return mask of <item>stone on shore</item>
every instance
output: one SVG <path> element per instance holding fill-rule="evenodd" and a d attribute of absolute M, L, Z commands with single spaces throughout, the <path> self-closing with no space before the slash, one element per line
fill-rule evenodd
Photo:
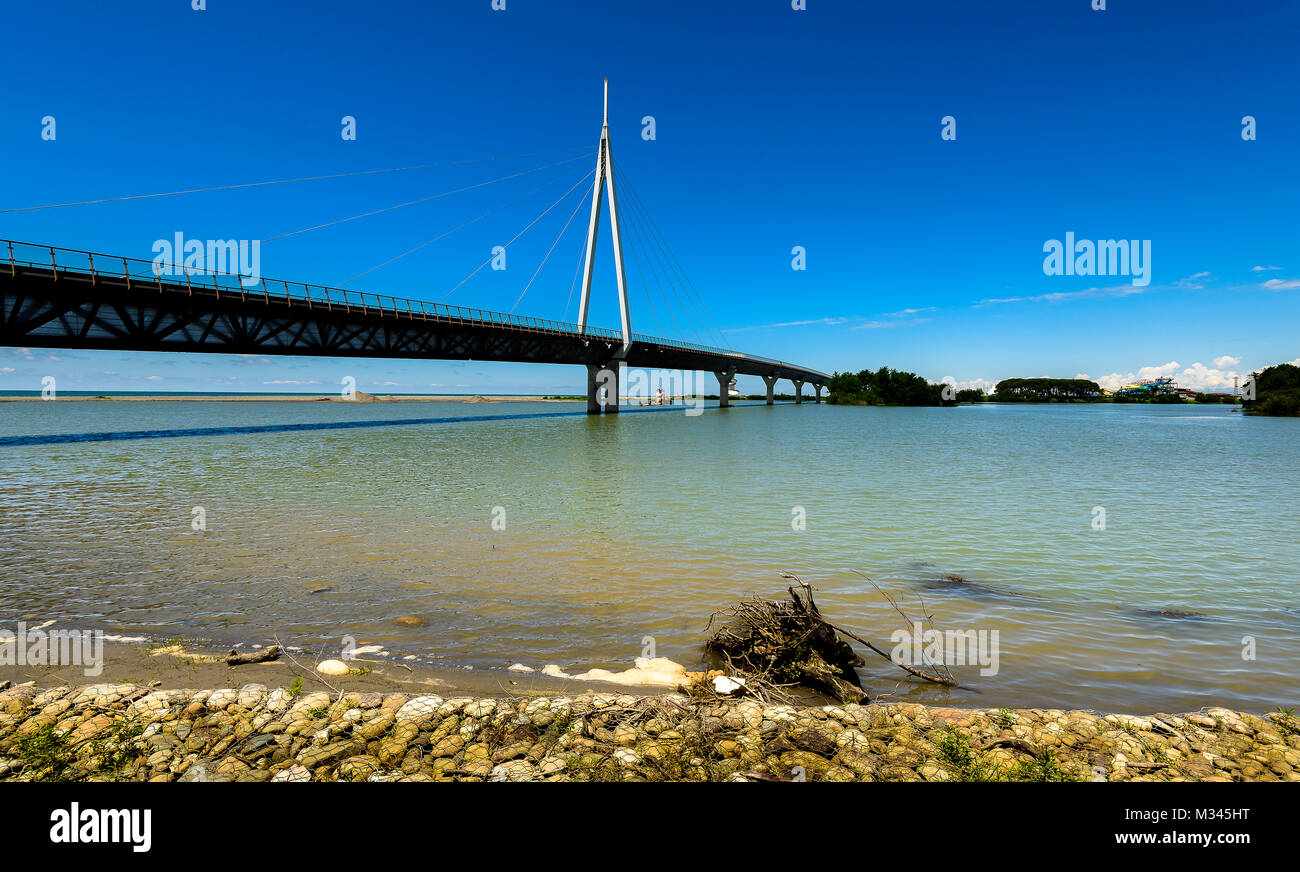
<path fill-rule="evenodd" d="M 958 709 L 901 703 L 806 706 L 765 704 L 753 698 L 681 693 L 647 697 L 610 693 L 492 698 L 416 696 L 394 693 L 298 693 L 256 684 L 205 690 L 165 690 L 127 684 L 40 689 L 29 683 L 0 691 L 0 781 L 456 781 L 750 780 L 755 777 L 798 781 L 1300 781 L 1300 722 L 1282 711 L 1262 717 L 1217 706 L 1189 714 L 1109 715 L 1083 711 Z"/>

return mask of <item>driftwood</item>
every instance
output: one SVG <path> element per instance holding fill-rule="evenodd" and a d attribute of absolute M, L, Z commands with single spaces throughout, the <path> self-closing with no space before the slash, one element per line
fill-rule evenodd
<path fill-rule="evenodd" d="M 272 646 L 263 650 L 241 654 L 234 649 L 230 650 L 224 660 L 227 665 L 234 666 L 265 662 L 277 660 L 280 655 L 280 646 Z"/>
<path fill-rule="evenodd" d="M 706 641 L 706 649 L 718 655 L 740 672 L 777 685 L 801 684 L 848 702 L 861 702 L 867 698 L 855 668 L 865 664 L 822 618 L 813 598 L 810 586 L 804 584 L 802 594 L 790 586 L 790 601 L 774 602 L 755 599 L 743 602 L 729 610 L 715 614 L 710 621 L 711 628 L 716 620 L 723 625 Z"/>
<path fill-rule="evenodd" d="M 752 781 L 759 782 L 792 782 L 794 779 L 787 777 L 756 771 L 747 771 L 742 773 L 744 777 Z"/>
<path fill-rule="evenodd" d="M 872 651 L 889 660 L 905 671 L 917 677 L 936 683 L 948 686 L 958 686 L 958 682 L 949 675 L 939 675 L 927 672 L 896 661 L 889 655 L 858 635 L 843 629 L 829 622 L 824 622 L 831 628 L 857 641 Z"/>
<path fill-rule="evenodd" d="M 822 615 L 813 598 L 812 586 L 791 574 L 783 573 L 783 577 L 796 581 L 801 589 L 789 586 L 790 602 L 776 602 L 752 599 L 712 616 L 709 627 L 722 624 L 706 642 L 706 650 L 723 658 L 730 667 L 743 674 L 776 686 L 803 685 L 846 702 L 862 702 L 869 696 L 862 687 L 856 669 L 866 663 L 840 635 L 852 639 L 915 677 L 946 686 L 958 686 L 950 674 L 938 674 L 894 661 L 890 655 L 862 637 L 829 621 Z"/>

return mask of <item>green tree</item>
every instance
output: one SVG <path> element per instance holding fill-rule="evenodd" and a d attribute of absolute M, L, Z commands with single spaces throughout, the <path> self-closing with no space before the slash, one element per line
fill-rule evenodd
<path fill-rule="evenodd" d="M 1285 363 L 1268 367 L 1260 372 L 1252 373 L 1255 391 L 1255 399 L 1242 401 L 1243 409 L 1251 413 L 1276 416 L 1300 416 L 1300 367 L 1290 363 Z"/>

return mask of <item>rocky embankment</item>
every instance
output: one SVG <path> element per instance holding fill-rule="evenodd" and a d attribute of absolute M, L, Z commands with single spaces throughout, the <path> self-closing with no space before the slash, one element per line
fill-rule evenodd
<path fill-rule="evenodd" d="M 371 693 L 332 695 L 247 685 L 241 689 L 163 690 L 126 684 L 78 688 L 15 687 L 0 692 L 0 780 L 260 781 L 657 780 L 951 781 L 955 780 L 1300 781 L 1300 720 L 1280 712 L 1263 718 L 1216 707 L 1194 714 L 1139 717 L 1056 710 L 966 710 L 895 704 L 800 707 L 677 693 L 655 697 L 593 693 L 570 697 L 458 698 Z"/>

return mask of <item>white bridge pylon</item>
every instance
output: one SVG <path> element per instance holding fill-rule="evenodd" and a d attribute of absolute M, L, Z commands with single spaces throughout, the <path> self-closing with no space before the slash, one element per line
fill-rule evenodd
<path fill-rule="evenodd" d="M 625 356 L 632 342 L 631 321 L 623 257 L 614 173 L 612 165 L 608 115 L 608 78 L 604 82 L 604 119 L 600 139 L 584 265 L 578 324 L 582 333 L 586 331 L 595 261 L 595 251 L 601 212 L 602 191 L 600 183 L 605 182 L 605 193 L 608 197 L 617 284 L 619 298 L 623 344 L 616 357 Z"/>

